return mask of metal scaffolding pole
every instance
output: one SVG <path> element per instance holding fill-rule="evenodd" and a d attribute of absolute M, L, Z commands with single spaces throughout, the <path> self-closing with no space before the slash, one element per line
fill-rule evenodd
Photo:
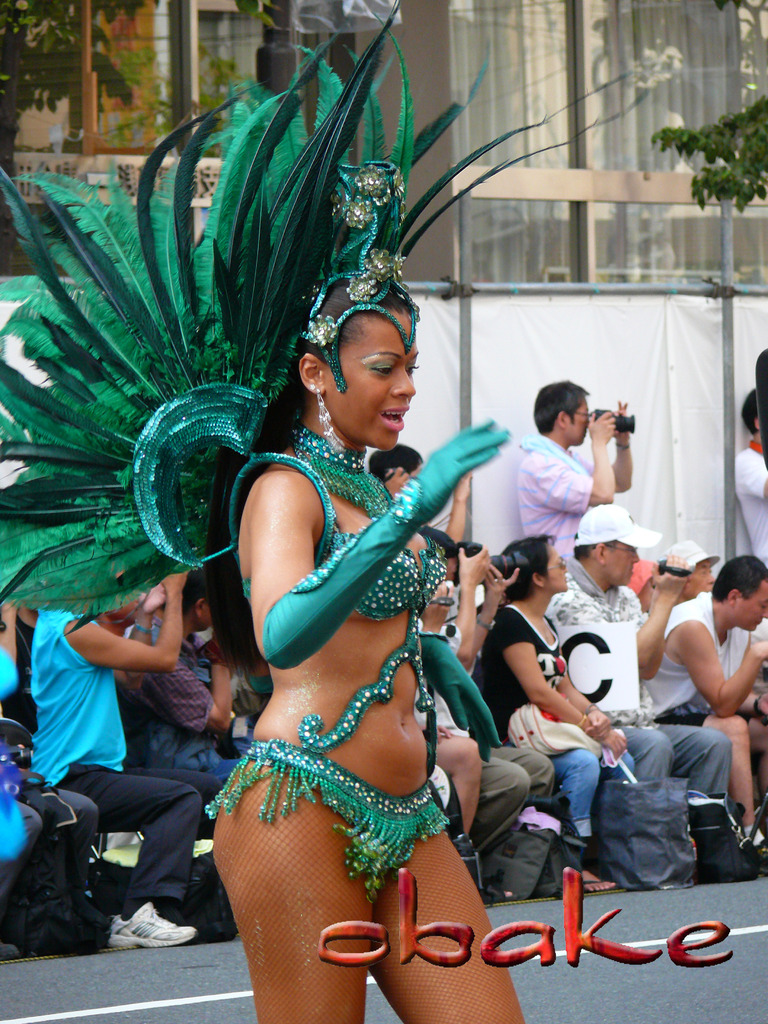
<path fill-rule="evenodd" d="M 471 197 L 467 195 L 459 200 L 459 284 L 458 288 L 459 300 L 459 422 L 461 430 L 470 425 L 472 420 L 472 282 L 473 274 L 472 253 Z M 465 533 L 466 538 L 472 538 L 472 496 L 470 492 L 467 510 Z"/>
<path fill-rule="evenodd" d="M 723 408 L 723 475 L 724 497 L 724 540 L 726 561 L 735 556 L 736 548 L 735 444 L 734 332 L 733 289 L 734 266 L 733 251 L 733 200 L 723 200 L 721 204 L 721 291 Z"/>
<path fill-rule="evenodd" d="M 507 296 L 513 295 L 530 296 L 540 295 L 548 297 L 561 296 L 648 296 L 685 295 L 718 298 L 720 294 L 720 285 L 711 283 L 658 285 L 641 283 L 486 283 L 478 282 L 472 285 L 472 294 Z M 450 297 L 457 292 L 450 282 L 419 281 L 407 283 L 412 293 Z M 768 285 L 746 285 L 741 283 L 732 285 L 734 296 L 768 297 Z"/>
<path fill-rule="evenodd" d="M 725 559 L 736 556 L 735 444 L 734 323 L 734 290 L 733 201 L 729 199 L 721 202 L 721 283 L 720 287 L 722 338 L 723 410 L 723 458 L 724 528 Z M 726 103 L 728 111 L 735 112 L 741 110 L 740 53 L 740 26 L 737 8 L 731 5 L 725 13 L 726 37 L 725 41 L 726 63 Z"/>

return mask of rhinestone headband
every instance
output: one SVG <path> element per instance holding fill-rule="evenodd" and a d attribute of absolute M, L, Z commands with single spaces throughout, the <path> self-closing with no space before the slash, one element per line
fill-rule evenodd
<path fill-rule="evenodd" d="M 340 247 L 332 259 L 330 273 L 321 286 L 312 308 L 309 323 L 303 337 L 320 348 L 332 372 L 338 391 L 344 392 L 347 386 L 340 365 L 338 343 L 341 326 L 350 316 L 363 311 L 375 312 L 386 317 L 398 329 L 407 355 L 414 342 L 418 310 L 402 280 L 404 258 L 396 252 L 399 233 L 405 213 L 405 186 L 401 170 L 389 162 L 371 162 L 358 167 L 343 165 L 339 168 L 339 185 L 332 198 L 336 236 L 341 240 Z M 347 292 L 353 304 L 336 319 L 320 312 L 331 287 L 340 280 L 348 280 Z M 389 291 L 396 293 L 411 311 L 411 330 L 406 332 L 397 317 L 382 304 Z"/>

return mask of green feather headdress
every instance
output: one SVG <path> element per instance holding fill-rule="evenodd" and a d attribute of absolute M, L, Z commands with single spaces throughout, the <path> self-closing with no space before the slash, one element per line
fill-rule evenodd
<path fill-rule="evenodd" d="M 323 47 L 305 58 L 289 91 L 277 98 L 253 88 L 169 135 L 148 158 L 140 178 L 135 208 L 112 177 L 103 200 L 99 188 L 58 175 L 29 175 L 45 206 L 38 220 L 2 171 L 0 185 L 36 276 L 16 279 L 0 291 L 0 298 L 20 302 L 2 334 L 22 339 L 24 353 L 46 377 L 35 384 L 5 362 L 0 363 L 0 460 L 22 466 L 12 485 L 0 490 L 0 518 L 4 573 L 0 599 L 91 614 L 112 608 L 180 566 L 200 565 L 216 447 L 224 444 L 245 455 L 253 449 L 267 407 L 284 389 L 301 335 L 321 344 L 341 388 L 345 387 L 335 346 L 339 322 L 325 323 L 319 310 L 332 282 L 347 277 L 355 309 L 376 309 L 390 287 L 409 301 L 402 282 L 402 259 L 425 229 L 415 222 L 450 179 L 491 147 L 485 146 L 451 168 L 405 212 L 404 199 L 411 168 L 464 108 L 456 104 L 415 138 L 408 76 L 400 54 L 403 99 L 394 147 L 387 154 L 377 96 L 377 73 L 391 18 L 358 61 L 344 85 L 323 61 Z M 222 147 L 221 173 L 203 235 L 197 242 L 192 235 L 192 202 L 197 164 L 214 143 Z M 301 108 L 305 86 L 318 81 L 317 118 L 307 134 Z M 362 127 L 364 166 L 348 167 L 348 153 Z M 160 175 L 166 157 L 189 132 L 189 142 L 170 172 Z"/>

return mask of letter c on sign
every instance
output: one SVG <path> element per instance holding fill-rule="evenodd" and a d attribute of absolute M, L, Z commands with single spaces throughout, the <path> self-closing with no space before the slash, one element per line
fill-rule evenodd
<path fill-rule="evenodd" d="M 594 633 L 584 632 L 575 634 L 566 640 L 562 647 L 564 657 L 569 661 L 571 654 L 576 647 L 586 643 L 595 647 L 600 654 L 607 654 L 611 653 L 608 645 L 602 637 Z M 609 692 L 614 678 L 608 678 L 600 681 L 597 689 L 591 692 L 579 691 L 592 703 L 599 703 Z"/>

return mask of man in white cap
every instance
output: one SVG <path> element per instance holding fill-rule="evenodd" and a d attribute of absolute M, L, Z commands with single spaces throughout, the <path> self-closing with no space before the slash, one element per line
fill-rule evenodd
<path fill-rule="evenodd" d="M 688 578 L 666 573 L 659 576 L 648 613 L 643 613 L 637 596 L 628 586 L 633 567 L 638 560 L 638 547 L 650 548 L 658 544 L 662 534 L 638 526 L 625 508 L 612 504 L 590 508 L 579 522 L 574 557 L 567 560 L 567 591 L 554 596 L 547 613 L 557 627 L 578 626 L 607 622 L 631 622 L 637 629 L 638 670 L 642 681 L 656 676 L 664 651 L 664 636 L 669 617 Z M 726 787 L 730 769 L 730 743 L 724 743 L 715 730 L 704 730 L 686 725 L 656 725 L 651 698 L 641 684 L 640 708 L 611 713 L 612 726 L 624 729 L 639 779 L 673 776 L 688 777 L 692 787 L 706 793 L 721 791 Z M 686 560 L 670 554 L 668 566 L 688 569 Z"/>
<path fill-rule="evenodd" d="M 718 732 L 727 737 L 732 746 L 732 764 L 729 789 L 732 796 L 745 807 L 744 827 L 752 826 L 755 818 L 751 756 L 758 755 L 758 777 L 761 790 L 768 788 L 768 728 L 763 723 L 768 712 L 768 696 L 759 697 L 752 691 L 756 676 L 768 654 L 768 641 L 750 644 L 750 632 L 768 616 L 768 568 L 755 556 L 743 555 L 724 563 L 711 593 L 704 592 L 673 610 L 667 626 L 665 654 L 655 678 L 647 682 L 658 721 L 699 727 L 702 733 Z"/>
<path fill-rule="evenodd" d="M 690 575 L 686 579 L 677 602 L 679 604 L 692 600 L 702 593 L 711 593 L 715 580 L 712 569 L 715 564 L 720 561 L 720 556 L 706 553 L 696 541 L 686 540 L 672 545 L 667 550 L 664 557 L 669 558 L 673 556 L 682 560 L 690 571 Z"/>

